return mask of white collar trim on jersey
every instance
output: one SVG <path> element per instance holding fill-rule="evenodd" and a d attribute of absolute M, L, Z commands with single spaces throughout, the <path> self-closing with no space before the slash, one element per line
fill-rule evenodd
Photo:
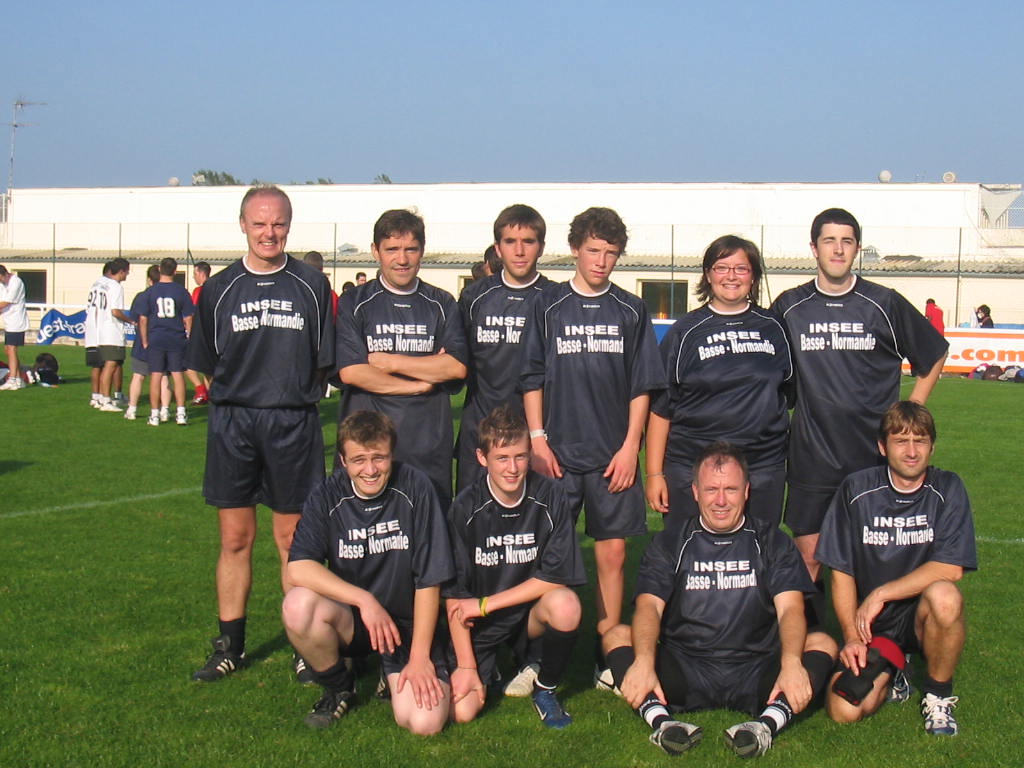
<path fill-rule="evenodd" d="M 829 292 L 820 286 L 817 275 L 814 280 L 816 290 L 824 295 L 837 297 L 846 295 L 853 291 L 856 286 L 858 277 L 856 274 L 852 274 L 853 282 L 848 289 L 840 292 Z"/>
<path fill-rule="evenodd" d="M 502 282 L 506 287 L 513 289 L 530 287 L 538 281 L 540 277 L 540 273 L 536 272 L 533 279 L 529 282 L 524 284 L 514 284 L 507 282 L 505 269 L 503 268 L 500 274 Z"/>
<path fill-rule="evenodd" d="M 597 292 L 586 292 L 579 289 L 574 282 L 574 278 L 570 278 L 568 282 L 572 290 L 579 295 L 588 298 L 595 298 L 605 294 L 611 289 L 611 284 L 610 281 L 608 285 L 604 290 Z"/>
<path fill-rule="evenodd" d="M 714 535 L 728 535 L 736 532 L 742 529 L 746 522 L 744 513 L 741 517 L 736 527 L 732 530 L 719 532 L 711 529 L 706 526 L 702 518 L 698 516 L 699 523 L 705 531 Z"/>
<path fill-rule="evenodd" d="M 920 482 L 913 488 L 908 490 L 904 490 L 897 487 L 893 481 L 891 467 L 886 467 L 889 484 L 895 492 L 905 495 L 910 495 L 915 493 L 921 489 L 925 483 L 927 476 L 927 471 L 921 478 Z"/>
<path fill-rule="evenodd" d="M 399 295 L 411 295 L 417 292 L 419 285 L 419 277 L 415 278 L 414 286 L 411 289 L 405 290 L 398 289 L 387 282 L 382 275 L 378 277 L 378 279 L 382 286 L 389 292 Z"/>
<path fill-rule="evenodd" d="M 525 498 L 526 492 L 526 484 L 524 480 L 521 497 L 513 505 L 506 504 L 499 499 L 491 483 L 491 479 L 488 474 L 486 478 L 488 489 L 495 502 L 506 509 L 513 509 L 519 506 Z"/>
<path fill-rule="evenodd" d="M 707 305 L 708 309 L 718 315 L 725 316 L 734 316 L 742 314 L 748 311 L 753 304 L 748 300 L 745 307 L 741 309 L 730 311 L 726 311 L 717 309 L 709 302 Z"/>
<path fill-rule="evenodd" d="M 281 271 L 286 267 L 288 260 L 288 255 L 286 252 L 284 261 L 280 267 L 270 271 L 259 271 L 252 269 L 248 263 L 248 252 L 243 256 L 242 261 L 243 265 L 247 272 L 256 276 L 272 275 Z"/>

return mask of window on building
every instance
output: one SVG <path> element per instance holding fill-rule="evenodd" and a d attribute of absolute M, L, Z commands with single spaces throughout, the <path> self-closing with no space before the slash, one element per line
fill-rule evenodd
<path fill-rule="evenodd" d="M 26 298 L 26 302 L 31 303 L 47 303 L 47 272 L 44 270 L 32 270 L 12 269 L 24 283 Z"/>
<path fill-rule="evenodd" d="M 641 296 L 648 308 L 650 314 L 653 319 L 676 319 L 686 314 L 688 299 L 688 282 L 684 280 L 669 281 L 665 280 L 646 280 L 641 282 Z"/>

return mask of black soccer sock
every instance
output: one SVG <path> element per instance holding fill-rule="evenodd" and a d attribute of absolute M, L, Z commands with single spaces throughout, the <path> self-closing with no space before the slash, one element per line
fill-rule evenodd
<path fill-rule="evenodd" d="M 627 671 L 635 659 L 635 653 L 632 646 L 620 646 L 613 649 L 606 655 L 605 660 L 608 667 L 611 670 L 615 686 L 621 688 L 624 677 Z"/>
<path fill-rule="evenodd" d="M 812 698 L 817 697 L 827 684 L 835 665 L 834 661 L 830 655 L 822 651 L 806 651 L 802 656 L 802 664 L 807 672 L 812 690 Z"/>
<path fill-rule="evenodd" d="M 577 630 L 566 632 L 547 627 L 542 637 L 541 644 L 541 658 L 537 681 L 542 687 L 552 689 L 556 687 L 561 680 L 570 658 L 578 634 Z"/>
<path fill-rule="evenodd" d="M 929 693 L 942 698 L 947 698 L 953 695 L 953 682 L 952 677 L 949 681 L 941 682 L 935 680 L 926 674 L 922 684 L 922 690 L 925 694 Z"/>
<path fill-rule="evenodd" d="M 352 691 L 354 686 L 354 674 L 347 666 L 344 658 L 339 658 L 337 662 L 326 670 L 320 671 L 313 668 L 313 671 L 316 681 L 324 688 L 331 691 Z"/>
<path fill-rule="evenodd" d="M 234 653 L 241 655 L 244 651 L 245 647 L 246 623 L 247 617 L 243 617 L 229 621 L 219 620 L 220 635 L 226 635 L 229 639 L 229 650 Z"/>
<path fill-rule="evenodd" d="M 595 635 L 594 648 L 594 657 L 597 668 L 602 670 L 607 668 L 607 661 L 603 652 L 602 643 L 602 637 L 599 633 Z"/>
<path fill-rule="evenodd" d="M 780 694 L 775 700 L 769 703 L 758 718 L 759 721 L 768 725 L 773 737 L 786 727 L 792 719 L 794 713 L 787 700 L 784 694 Z"/>

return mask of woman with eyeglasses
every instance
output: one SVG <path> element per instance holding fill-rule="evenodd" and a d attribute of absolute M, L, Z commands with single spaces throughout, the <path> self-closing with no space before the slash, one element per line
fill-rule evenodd
<path fill-rule="evenodd" d="M 746 512 L 778 524 L 782 515 L 788 430 L 787 394 L 793 378 L 793 365 L 785 330 L 769 311 L 757 305 L 763 270 L 758 248 L 748 240 L 727 234 L 715 240 L 706 250 L 697 295 L 704 305 L 677 320 L 660 345 L 670 385 L 652 402 L 646 436 L 646 496 L 652 508 L 668 516 L 665 524 L 699 512 L 691 489 L 693 461 L 705 446 L 720 439 L 741 447 L 749 464 L 750 495 Z"/>

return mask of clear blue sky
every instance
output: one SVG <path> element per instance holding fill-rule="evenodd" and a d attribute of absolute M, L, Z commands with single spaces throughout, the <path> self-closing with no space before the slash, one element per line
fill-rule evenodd
<path fill-rule="evenodd" d="M 9 4 L 3 13 L 0 113 L 8 123 L 15 98 L 49 103 L 19 113 L 19 121 L 34 123 L 17 131 L 15 187 L 157 185 L 205 167 L 282 183 L 326 176 L 338 183 L 371 181 L 381 172 L 398 182 L 491 181 L 873 181 L 881 168 L 891 169 L 895 181 L 936 180 L 950 168 L 964 181 L 1024 183 L 1021 55 L 1024 3 L 1014 0 L 972 4 L 947 2 L 642 2 L 366 2 L 106 2 L 73 3 L 36 0 Z M 0 186 L 6 186 L 7 141 Z"/>

